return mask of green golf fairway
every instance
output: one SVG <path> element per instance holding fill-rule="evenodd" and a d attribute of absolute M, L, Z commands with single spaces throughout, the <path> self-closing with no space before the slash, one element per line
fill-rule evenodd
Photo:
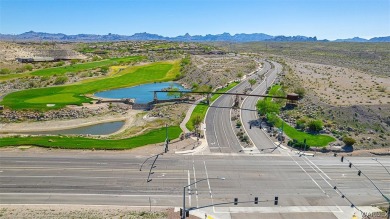
<path fill-rule="evenodd" d="M 16 73 L 4 75 L 0 75 L 0 81 L 4 81 L 13 79 L 15 78 L 28 77 L 32 75 L 35 76 L 43 76 L 62 75 L 66 73 L 71 73 L 83 71 L 91 69 L 100 68 L 98 67 L 108 66 L 121 63 L 127 63 L 141 60 L 145 57 L 139 56 L 128 56 L 130 57 L 115 58 L 99 61 L 83 63 L 75 64 L 74 65 L 57 67 L 50 68 L 38 70 L 31 72 L 20 73 Z"/>
<path fill-rule="evenodd" d="M 75 101 L 78 101 L 79 99 L 74 97 L 67 93 L 63 94 L 58 94 L 41 97 L 34 98 L 26 100 L 25 102 L 28 103 L 40 103 L 44 102 L 49 103 L 63 103 Z"/>
<path fill-rule="evenodd" d="M 46 88 L 33 89 L 20 91 L 9 94 L 3 98 L 1 104 L 12 109 L 20 110 L 21 109 L 30 109 L 43 110 L 63 108 L 67 105 L 81 105 L 90 102 L 92 99 L 83 95 L 88 94 L 92 94 L 96 92 L 118 88 L 127 87 L 148 83 L 173 80 L 180 72 L 180 61 L 176 60 L 177 61 L 165 62 L 159 62 L 141 66 L 130 67 L 115 75 L 104 78 L 95 79 L 69 85 Z M 47 104 L 53 104 L 54 102 L 55 106 L 48 107 Z"/>

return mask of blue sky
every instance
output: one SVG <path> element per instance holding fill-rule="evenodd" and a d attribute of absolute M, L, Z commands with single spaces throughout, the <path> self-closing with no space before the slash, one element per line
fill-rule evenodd
<path fill-rule="evenodd" d="M 125 35 L 130 35 L 140 32 L 156 33 L 165 36 L 183 35 L 187 33 L 193 35 L 216 34 L 227 32 L 232 34 L 239 33 L 264 33 L 272 35 L 295 35 L 316 36 L 320 39 L 326 39 L 349 38 L 357 36 L 365 38 L 380 36 L 390 36 L 390 0 L 0 0 L 0 33 L 17 34 L 32 30 L 41 32 L 75 34 L 81 33 L 102 34 L 114 33 Z"/>

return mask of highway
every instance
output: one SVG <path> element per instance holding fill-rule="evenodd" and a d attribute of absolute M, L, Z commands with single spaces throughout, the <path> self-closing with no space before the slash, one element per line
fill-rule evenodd
<path fill-rule="evenodd" d="M 235 197 L 241 202 L 252 201 L 236 205 L 228 204 L 202 210 L 218 218 L 240 218 L 243 214 L 247 218 L 282 218 L 293 212 L 305 219 L 314 216 L 318 218 L 343 218 L 347 215 L 351 216 L 354 210 L 332 187 L 336 185 L 356 206 L 367 206 L 377 203 L 381 203 L 385 201 L 366 178 L 357 175 L 357 171 L 349 168 L 347 163 L 341 163 L 339 157 L 300 157 L 296 155 L 266 154 L 253 155 L 245 154 L 205 155 L 184 155 L 166 154 L 158 158 L 150 183 L 146 181 L 151 163 L 146 163 L 142 171 L 138 169 L 147 156 L 135 156 L 128 152 L 58 152 L 54 150 L 41 152 L 17 151 L 4 151 L 0 152 L 0 204 L 70 204 L 93 205 L 147 206 L 158 207 L 180 207 L 182 203 L 183 187 L 200 179 L 211 177 L 225 177 L 225 180 L 208 180 L 195 184 L 187 194 L 187 207 L 197 207 L 224 202 L 232 202 Z M 368 175 L 385 194 L 390 194 L 390 178 L 385 169 L 369 158 L 350 157 L 350 161 Z M 379 158 L 386 167 L 390 167 L 390 158 Z M 279 196 L 279 204 L 275 207 L 273 201 L 275 196 Z M 259 197 L 260 202 L 257 206 L 253 202 L 254 197 Z"/>

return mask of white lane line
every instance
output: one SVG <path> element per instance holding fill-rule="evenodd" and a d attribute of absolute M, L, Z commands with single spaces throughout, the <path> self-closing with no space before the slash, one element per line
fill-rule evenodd
<path fill-rule="evenodd" d="M 227 134 L 226 129 L 223 122 L 222 123 L 222 119 L 221 121 L 222 129 L 226 138 L 227 139 L 228 139 L 228 135 Z M 233 151 L 233 148 L 232 148 L 230 143 L 228 142 L 230 141 L 227 141 L 228 147 L 232 149 Z M 231 115 L 231 108 L 229 111 L 229 118 Z M 230 121 L 230 117 L 229 119 L 229 123 L 232 123 Z M 234 131 L 233 132 L 234 134 Z"/>
<path fill-rule="evenodd" d="M 320 168 L 309 159 L 305 156 L 303 157 L 305 158 L 312 164 L 323 174 L 330 180 L 332 180 L 328 175 L 323 172 Z"/>
<path fill-rule="evenodd" d="M 321 176 L 321 177 L 332 189 L 333 190 L 333 186 L 319 173 L 308 163 L 305 161 L 315 172 Z M 338 190 L 334 190 L 340 197 L 342 195 Z M 313 163 L 313 165 L 314 165 L 323 173 L 324 173 L 325 176 L 327 176 L 326 174 Z M 338 186 L 339 189 L 343 189 L 343 187 Z M 308 159 L 305 155 L 305 158 L 309 161 L 311 160 L 309 159 Z M 350 203 L 346 200 L 345 201 L 346 203 Z M 335 206 L 339 207 L 338 205 Z M 327 195 L 328 197 L 330 196 L 328 195 Z M 331 180 L 329 177 L 328 178 Z M 344 187 L 347 188 L 349 187 Z"/>
<path fill-rule="evenodd" d="M 190 172 L 188 169 L 188 185 L 191 184 L 190 177 Z M 189 196 L 189 205 L 191 205 L 191 194 L 190 192 L 188 198 Z M 187 190 L 191 188 L 191 187 L 190 185 L 187 189 Z"/>
<path fill-rule="evenodd" d="M 326 183 L 332 188 L 333 188 L 331 184 L 319 173 L 316 169 L 305 160 L 304 160 L 306 164 L 312 168 Z M 329 196 L 327 193 L 326 195 L 329 197 Z"/>
<path fill-rule="evenodd" d="M 72 178 L 89 179 L 122 179 L 125 177 L 97 177 L 79 176 L 72 175 L 66 176 L 67 175 L 61 176 L 46 175 L 44 176 L 40 175 L 28 176 L 15 176 L 11 175 L 9 176 L 1 175 L 0 178 Z M 130 177 L 127 178 L 136 179 L 143 179 L 142 177 L 138 178 Z"/>
<path fill-rule="evenodd" d="M 206 163 L 204 160 L 204 164 L 206 176 L 209 189 L 210 199 L 211 197 L 211 202 L 213 206 L 213 210 L 215 211 L 215 209 L 212 195 L 210 183 L 209 179 L 208 179 L 209 177 L 206 165 Z"/>
<path fill-rule="evenodd" d="M 194 187 L 195 187 L 195 191 L 196 197 L 195 195 L 196 199 L 197 207 L 199 207 L 198 202 L 198 196 L 197 185 L 195 182 Z M 194 181 L 196 182 L 197 180 L 195 171 L 194 158 L 192 153 L 193 161 L 193 169 Z"/>
<path fill-rule="evenodd" d="M 214 133 L 217 144 L 217 145 L 219 148 L 221 152 L 220 145 L 218 140 L 218 136 L 216 132 L 216 127 L 215 129 L 216 125 L 215 120 L 217 114 L 215 112 L 213 119 L 213 125 Z"/>
<path fill-rule="evenodd" d="M 64 168 L 54 167 L 33 167 L 29 166 L 23 167 L 7 166 L 9 167 L 4 167 L 5 169 L 10 170 L 20 170 L 18 169 L 27 170 L 48 170 L 46 171 L 53 170 L 86 170 L 95 172 L 99 172 L 110 171 L 110 172 L 117 171 L 125 171 L 130 172 L 128 171 L 135 172 L 139 172 L 139 167 L 135 169 L 124 168 L 106 169 L 98 169 L 95 167 L 89 167 L 81 168 L 83 167 L 77 168 L 72 168 L 74 167 L 67 168 L 69 167 Z M 101 168 L 108 168 L 106 167 L 98 167 Z"/>
<path fill-rule="evenodd" d="M 317 186 L 325 195 L 326 193 L 318 183 L 311 177 L 309 173 L 307 173 L 307 171 L 293 158 L 289 153 L 290 158 L 306 173 L 309 177 Z"/>

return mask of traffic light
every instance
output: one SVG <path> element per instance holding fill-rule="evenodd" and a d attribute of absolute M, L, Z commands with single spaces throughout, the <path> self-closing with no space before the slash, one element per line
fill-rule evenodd
<path fill-rule="evenodd" d="M 258 197 L 255 197 L 254 200 L 254 204 L 258 204 Z"/>
<path fill-rule="evenodd" d="M 237 205 L 238 203 L 238 198 L 234 198 L 234 205 Z"/>
<path fill-rule="evenodd" d="M 353 167 L 352 166 L 352 163 L 349 163 L 349 168 Z"/>
<path fill-rule="evenodd" d="M 358 176 L 361 176 L 361 171 L 359 169 L 358 174 Z"/>
<path fill-rule="evenodd" d="M 274 201 L 274 205 L 278 205 L 278 196 L 276 196 Z"/>
<path fill-rule="evenodd" d="M 250 125 L 250 130 L 252 127 L 252 125 Z"/>
<path fill-rule="evenodd" d="M 341 157 L 341 162 L 345 161 L 344 160 L 344 156 Z"/>
<path fill-rule="evenodd" d="M 180 208 L 180 216 L 183 216 L 183 210 L 184 209 Z"/>

